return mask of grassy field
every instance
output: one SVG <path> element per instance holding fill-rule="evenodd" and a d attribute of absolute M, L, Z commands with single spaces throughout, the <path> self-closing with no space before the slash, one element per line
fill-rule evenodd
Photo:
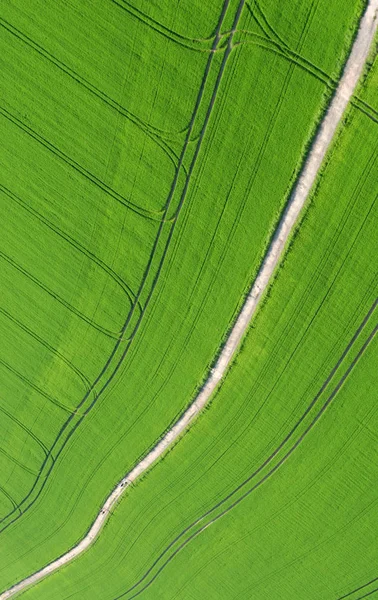
<path fill-rule="evenodd" d="M 209 408 L 176 447 L 121 501 L 95 546 L 73 564 L 22 595 L 26 600 L 75 598 L 130 599 L 136 596 L 147 599 L 232 598 L 336 600 L 378 576 L 375 523 L 377 516 L 377 488 L 372 484 L 378 473 L 377 426 L 378 282 L 375 258 L 378 253 L 376 176 L 378 129 L 374 122 L 355 108 L 350 109 L 345 127 L 333 149 L 306 216 L 266 302 L 247 337 L 237 361 Z M 360 98 L 368 99 L 377 76 L 378 64 L 376 60 Z M 355 600 L 371 593 L 378 585 L 373 583 L 347 597 Z"/>
<path fill-rule="evenodd" d="M 341 9 L 339 0 L 311 2 L 217 3 L 140 3 L 137 9 L 125 1 L 62 3 L 17 0 L 7 3 L 1 11 L 0 57 L 4 82 L 0 104 L 2 126 L 0 198 L 3 225 L 0 248 L 3 291 L 0 309 L 2 393 L 0 399 L 0 590 L 62 554 L 83 535 L 111 488 L 139 459 L 193 398 L 254 276 L 270 235 L 290 190 L 316 123 L 338 77 L 362 4 L 356 0 Z M 132 584 L 177 532 L 241 481 L 248 468 L 266 454 L 265 440 L 273 445 L 290 425 L 353 333 L 372 301 L 365 287 L 355 293 L 352 269 L 346 269 L 342 289 L 331 310 L 313 326 L 311 320 L 325 286 L 336 271 L 352 234 L 367 209 L 361 196 L 336 241 L 331 238 L 348 202 L 329 201 L 345 172 L 328 175 L 306 222 L 307 230 L 296 241 L 297 260 L 290 257 L 273 294 L 248 340 L 245 351 L 219 394 L 233 401 L 219 399 L 188 437 L 122 503 L 96 547 L 69 569 L 38 588 L 47 598 L 63 596 L 66 584 L 79 598 L 110 597 Z M 263 402 L 259 391 L 275 387 L 245 438 L 233 442 L 252 407 Z M 367 117 L 357 112 L 346 136 L 363 169 L 367 144 L 358 150 L 352 127 L 365 127 Z M 175 571 L 175 586 L 197 571 L 201 553 L 189 554 L 191 569 Z M 166 598 L 173 581 L 164 573 L 148 596 Z M 194 544 L 206 554 L 209 547 L 202 539 L 217 529 L 224 537 L 224 526 L 219 523 Z M 305 340 L 289 370 L 283 366 L 303 334 Z M 233 535 L 250 517 L 245 501 Z M 90 562 L 93 569 L 94 587 L 85 579 Z M 368 262 L 370 249 L 351 256 Z M 223 546 L 215 537 L 210 546 L 219 553 Z M 106 577 L 106 568 L 117 570 L 117 577 Z M 245 397 L 247 385 L 258 396 Z M 363 264 L 363 277 L 373 276 Z M 370 332 L 364 329 L 357 344 Z"/>

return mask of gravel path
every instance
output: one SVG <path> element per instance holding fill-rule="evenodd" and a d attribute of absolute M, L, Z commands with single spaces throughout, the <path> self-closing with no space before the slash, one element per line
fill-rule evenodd
<path fill-rule="evenodd" d="M 378 0 L 369 0 L 367 9 L 361 20 L 358 34 L 353 45 L 352 50 L 334 96 L 319 130 L 300 176 L 290 198 L 253 286 L 223 348 L 217 362 L 200 392 L 189 408 L 145 458 L 138 463 L 134 469 L 125 476 L 109 496 L 88 533 L 74 548 L 34 574 L 28 577 L 0 595 L 0 600 L 6 600 L 68 563 L 87 549 L 98 535 L 111 510 L 129 485 L 148 469 L 185 430 L 207 403 L 216 387 L 225 374 L 251 321 L 261 297 L 268 287 L 274 272 L 284 253 L 285 245 L 298 219 L 300 212 L 303 207 L 347 105 L 354 91 L 365 64 L 378 24 Z"/>

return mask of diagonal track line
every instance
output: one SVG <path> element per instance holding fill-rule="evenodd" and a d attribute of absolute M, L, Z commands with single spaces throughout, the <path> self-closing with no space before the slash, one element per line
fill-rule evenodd
<path fill-rule="evenodd" d="M 4 592 L 0 596 L 0 600 L 6 600 L 31 585 L 36 583 L 75 558 L 87 549 L 99 535 L 112 507 L 116 504 L 126 488 L 137 478 L 154 464 L 173 442 L 180 437 L 206 404 L 226 372 L 235 355 L 255 313 L 260 300 L 270 285 L 276 269 L 282 258 L 288 241 L 311 190 L 324 158 L 337 130 L 349 101 L 353 94 L 366 61 L 378 24 L 378 0 L 369 0 L 367 9 L 361 20 L 359 30 L 338 86 L 312 145 L 311 149 L 264 259 L 257 277 L 216 363 L 202 389 L 192 404 L 159 442 L 135 468 L 123 478 L 109 496 L 86 536 L 72 549 L 43 568 Z M 202 141 L 224 68 L 228 57 L 232 49 L 233 36 L 246 0 L 240 0 L 218 77 L 205 120 L 200 141 Z M 182 194 L 185 198 L 188 180 Z M 199 146 L 194 157 L 194 163 L 199 151 Z M 320 418 L 320 412 L 315 419 Z M 333 398 L 332 394 L 327 401 Z"/>

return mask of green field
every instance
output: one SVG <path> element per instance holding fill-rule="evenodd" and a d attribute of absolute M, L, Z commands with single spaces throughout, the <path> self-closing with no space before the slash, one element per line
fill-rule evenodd
<path fill-rule="evenodd" d="M 195 396 L 248 291 L 319 121 L 337 81 L 364 4 L 358 0 L 283 0 L 204 2 L 139 2 L 134 6 L 124 0 L 63 2 L 10 0 L 0 11 L 0 50 L 3 79 L 0 113 L 2 127 L 0 201 L 3 228 L 0 243 L 2 294 L 0 305 L 1 350 L 0 446 L 0 591 L 59 557 L 82 538 L 112 488 L 154 444 Z M 378 576 L 376 536 L 371 526 L 376 518 L 377 426 L 375 405 L 378 308 L 376 174 L 378 134 L 374 104 L 378 68 L 375 62 L 352 107 L 285 261 L 233 367 L 209 407 L 177 446 L 125 495 L 93 547 L 73 563 L 21 595 L 27 599 L 129 599 L 137 595 L 152 600 L 227 599 L 336 599 Z"/>

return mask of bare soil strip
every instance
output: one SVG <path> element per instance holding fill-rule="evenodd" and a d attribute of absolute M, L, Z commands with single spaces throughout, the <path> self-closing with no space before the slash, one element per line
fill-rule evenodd
<path fill-rule="evenodd" d="M 154 464 L 170 446 L 174 442 L 180 437 L 207 403 L 220 381 L 224 376 L 254 315 L 260 299 L 269 286 L 275 271 L 284 254 L 285 246 L 308 196 L 349 101 L 354 91 L 367 59 L 378 24 L 378 0 L 369 0 L 367 8 L 361 20 L 359 30 L 343 73 L 333 98 L 322 122 L 309 154 L 267 252 L 256 279 L 214 367 L 200 392 L 187 410 L 150 452 L 121 481 L 109 496 L 86 536 L 72 549 L 37 572 L 0 594 L 0 600 L 6 600 L 70 562 L 88 548 L 98 535 L 111 510 L 120 498 L 127 487 Z"/>

